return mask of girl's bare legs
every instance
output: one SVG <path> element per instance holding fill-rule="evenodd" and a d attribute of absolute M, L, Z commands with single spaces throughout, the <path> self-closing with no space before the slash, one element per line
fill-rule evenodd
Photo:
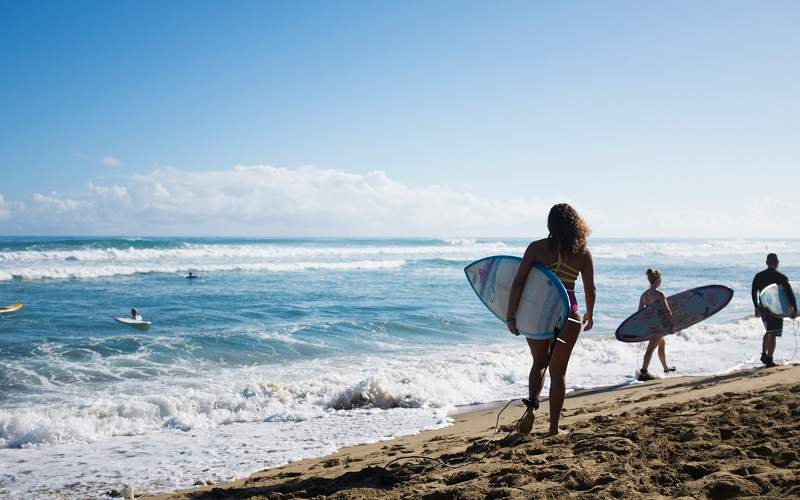
<path fill-rule="evenodd" d="M 543 340 L 535 340 L 526 338 L 532 357 L 533 361 L 531 369 L 529 373 L 529 399 L 538 401 L 541 390 L 543 386 L 545 371 L 547 367 L 547 361 L 549 345 L 549 341 Z M 518 429 L 520 433 L 527 434 L 531 431 L 534 420 L 533 408 L 526 408 L 526 412 L 520 420 L 518 424 Z"/>
<path fill-rule="evenodd" d="M 533 359 L 533 363 L 529 375 L 529 399 L 538 399 L 543 386 L 545 371 L 547 367 L 547 359 L 549 346 L 550 342 L 545 340 L 535 340 L 527 338 L 527 342 Z"/>
<path fill-rule="evenodd" d="M 550 416 L 550 426 L 548 434 L 551 436 L 559 433 L 558 424 L 564 401 L 566 388 L 565 381 L 565 376 L 572 350 L 577 340 L 581 328 L 580 321 L 580 316 L 572 318 L 578 321 L 568 320 L 563 332 L 558 337 L 565 342 L 556 341 L 551 358 L 549 366 L 551 381 L 549 394 Z"/>
<path fill-rule="evenodd" d="M 665 373 L 671 370 L 668 365 L 666 360 L 665 345 L 665 341 L 662 337 L 658 345 L 658 356 L 663 368 Z"/>
<path fill-rule="evenodd" d="M 647 372 L 651 359 L 653 353 L 656 348 L 663 342 L 663 338 L 657 338 L 649 340 L 644 356 L 642 365 L 641 372 Z"/>

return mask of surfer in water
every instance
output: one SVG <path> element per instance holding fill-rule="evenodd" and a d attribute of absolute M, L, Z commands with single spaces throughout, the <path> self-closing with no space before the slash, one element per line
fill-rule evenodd
<path fill-rule="evenodd" d="M 783 274 L 777 271 L 779 260 L 775 253 L 769 253 L 766 259 L 767 269 L 756 274 L 752 282 L 751 293 L 752 299 L 755 309 L 755 316 L 760 317 L 765 328 L 762 344 L 761 362 L 767 367 L 772 367 L 776 366 L 773 360 L 774 351 L 776 346 L 776 338 L 782 336 L 783 324 L 783 318 L 774 316 L 760 306 L 758 296 L 761 291 L 768 286 L 774 284 L 782 285 L 786 290 L 792 309 L 792 318 L 797 316 L 798 309 L 795 296 L 787 277 Z"/>
<path fill-rule="evenodd" d="M 539 407 L 539 395 L 543 387 L 545 372 L 549 367 L 550 377 L 550 390 L 549 394 L 550 418 L 548 435 L 565 434 L 558 426 L 565 395 L 565 375 L 570 356 L 583 324 L 584 330 L 589 331 L 593 325 L 593 311 L 596 293 L 592 256 L 588 247 L 589 226 L 568 203 L 554 205 L 550 210 L 547 223 L 549 234 L 547 238 L 532 242 L 526 250 L 511 288 L 507 313 L 507 327 L 512 334 L 519 335 L 515 317 L 529 272 L 535 263 L 543 264 L 556 275 L 567 289 L 570 305 L 569 319 L 564 328 L 553 341 L 526 339 L 533 359 L 532 367 L 529 376 L 529 398 L 525 400 L 526 410 L 518 424 L 518 431 L 523 434 L 531 433 L 534 421 L 534 411 Z M 586 313 L 582 318 L 574 290 L 575 281 L 582 276 L 586 303 Z"/>
<path fill-rule="evenodd" d="M 672 313 L 665 295 L 659 288 L 662 281 L 662 276 L 660 271 L 650 268 L 645 271 L 651 287 L 641 295 L 639 305 L 639 310 L 644 309 L 650 305 L 658 303 L 662 304 L 665 318 L 670 325 L 672 325 Z M 677 368 L 668 366 L 666 359 L 665 348 L 665 341 L 663 337 L 659 337 L 649 340 L 643 360 L 643 364 L 637 379 L 641 381 L 653 380 L 655 377 L 648 372 L 649 366 L 653 352 L 658 348 L 658 355 L 665 373 L 674 372 Z"/>
<path fill-rule="evenodd" d="M 140 321 L 143 319 L 142 316 L 136 308 L 132 308 L 131 311 L 131 319 L 136 321 Z"/>

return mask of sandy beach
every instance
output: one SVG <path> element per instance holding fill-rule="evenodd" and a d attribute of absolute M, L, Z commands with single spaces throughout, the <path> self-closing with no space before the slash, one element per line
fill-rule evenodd
<path fill-rule="evenodd" d="M 792 365 L 769 369 L 751 369 L 713 377 L 676 377 L 649 382 L 574 393 L 567 398 L 562 425 L 570 430 L 569 435 L 546 438 L 547 404 L 543 403 L 531 436 L 521 436 L 511 431 L 523 408 L 515 403 L 503 413 L 495 440 L 484 446 L 493 435 L 496 416 L 502 405 L 457 415 L 453 426 L 395 440 L 343 449 L 331 456 L 300 461 L 252 475 L 240 481 L 201 487 L 154 498 L 167 499 L 280 498 L 407 498 L 418 497 L 434 499 L 476 498 L 577 497 L 587 498 L 682 497 L 734 498 L 743 496 L 792 497 L 800 496 L 800 366 Z M 400 460 L 384 468 L 391 460 L 410 455 L 421 455 L 445 461 L 451 466 L 416 459 Z M 488 452 L 482 460 L 472 461 Z"/>

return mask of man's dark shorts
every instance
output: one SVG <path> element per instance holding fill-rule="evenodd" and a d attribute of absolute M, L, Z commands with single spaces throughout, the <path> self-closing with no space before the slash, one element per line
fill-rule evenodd
<path fill-rule="evenodd" d="M 767 313 L 762 313 L 762 322 L 765 328 L 767 335 L 771 335 L 777 337 L 782 336 L 783 325 L 784 321 L 783 318 L 776 317 L 772 316 Z"/>

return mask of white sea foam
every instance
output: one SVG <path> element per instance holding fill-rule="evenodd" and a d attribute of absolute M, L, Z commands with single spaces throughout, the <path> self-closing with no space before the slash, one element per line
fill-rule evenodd
<path fill-rule="evenodd" d="M 406 262 L 427 259 L 467 260 L 508 250 L 503 242 L 461 245 L 287 245 L 265 244 L 186 244 L 169 248 L 101 248 L 87 247 L 65 250 L 61 249 L 0 251 L 0 281 L 15 279 L 35 279 L 92 278 L 150 272 L 165 273 L 184 272 L 190 270 L 207 272 L 239 270 L 269 272 L 283 272 L 313 270 L 332 270 L 336 271 L 392 269 L 403 266 Z"/>
<path fill-rule="evenodd" d="M 311 261 L 279 262 L 260 262 L 208 263 L 188 261 L 161 263 L 163 262 L 143 262 L 132 264 L 128 262 L 116 264 L 109 263 L 83 264 L 74 264 L 68 261 L 56 265 L 45 263 L 23 266 L 15 266 L 6 270 L 0 270 L 0 281 L 16 279 L 61 279 L 70 278 L 87 279 L 103 277 L 131 275 L 141 273 L 184 273 L 190 270 L 198 272 L 239 271 L 281 272 L 293 272 L 313 270 L 348 271 L 381 270 L 401 268 L 405 264 L 405 260 L 357 260 L 346 262 L 315 262 Z"/>
<path fill-rule="evenodd" d="M 0 436 L 8 447 L 91 441 L 105 437 L 157 431 L 165 427 L 208 428 L 233 422 L 275 420 L 304 420 L 332 410 L 360 408 L 439 408 L 494 400 L 514 394 L 527 383 L 528 357 L 518 343 L 498 337 L 499 344 L 492 347 L 461 346 L 409 351 L 388 358 L 366 356 L 297 362 L 290 365 L 213 369 L 196 360 L 174 361 L 169 368 L 176 376 L 149 380 L 123 379 L 102 389 L 85 394 L 68 405 L 30 414 L 27 409 L 0 410 Z M 745 319 L 723 324 L 703 323 L 668 338 L 670 356 L 680 367 L 682 373 L 714 373 L 748 360 L 758 353 L 758 345 L 746 346 L 760 337 L 762 328 L 756 319 Z M 620 343 L 609 337 L 589 333 L 584 334 L 573 355 L 569 378 L 574 387 L 618 383 L 632 377 L 641 345 Z M 129 355 L 98 357 L 90 362 L 66 361 L 55 355 L 50 361 L 51 368 L 79 374 L 81 369 L 120 375 L 117 366 L 123 358 L 147 358 L 145 351 Z M 4 363 L 4 369 L 13 374 L 18 367 L 12 363 Z"/>
<path fill-rule="evenodd" d="M 317 269 L 326 270 L 376 270 L 397 268 L 405 263 L 428 259 L 437 259 L 463 262 L 495 254 L 522 255 L 526 244 L 521 241 L 510 243 L 499 241 L 485 242 L 463 238 L 442 241 L 446 244 L 414 243 L 373 245 L 345 242 L 290 245 L 269 243 L 213 244 L 185 243 L 171 247 L 140 248 L 131 246 L 126 248 L 87 246 L 69 249 L 34 247 L 29 249 L 0 251 L 0 281 L 13 279 L 74 278 L 90 278 L 151 272 L 168 273 L 198 270 L 206 272 L 240 270 L 271 272 Z M 776 252 L 782 255 L 800 255 L 797 241 L 716 240 L 700 241 L 630 241 L 599 240 L 591 245 L 597 259 L 697 259 L 740 258 L 748 262 L 760 261 L 766 252 Z"/>
<path fill-rule="evenodd" d="M 592 253 L 597 258 L 624 259 L 636 257 L 662 256 L 676 259 L 699 258 L 713 258 L 742 256 L 752 260 L 751 256 L 757 256 L 760 263 L 768 252 L 796 255 L 800 254 L 800 241 L 792 240 L 757 240 L 734 239 L 730 240 L 685 240 L 643 241 L 629 240 L 617 241 L 601 240 L 592 244 Z"/>
<path fill-rule="evenodd" d="M 73 401 L 29 408 L 23 404 L 0 412 L 0 462 L 7 466 L 6 478 L 0 477 L 0 486 L 12 491 L 45 491 L 42 487 L 60 489 L 81 475 L 76 463 L 89 460 L 96 471 L 95 480 L 104 487 L 127 482 L 156 491 L 188 485 L 198 478 L 219 480 L 298 458 L 328 453 L 341 446 L 380 439 L 445 424 L 444 413 L 453 406 L 525 396 L 530 357 L 523 343 L 498 333 L 491 346 L 467 345 L 407 351 L 388 358 L 368 356 L 299 362 L 287 365 L 216 369 L 198 364 L 173 367 L 176 375 L 152 380 L 124 380 L 94 392 L 72 395 Z M 678 375 L 720 373 L 757 363 L 762 327 L 755 318 L 720 324 L 704 323 L 667 338 L 669 362 L 678 366 Z M 641 359 L 643 345 L 621 343 L 607 336 L 585 333 L 574 350 L 567 378 L 570 389 L 632 382 Z M 48 479 L 26 476 L 18 459 L 47 463 L 53 475 Z M 98 455 L 124 449 L 125 461 L 108 461 Z M 144 441 L 149 442 L 147 454 L 130 443 Z M 151 470 L 153 455 L 160 459 L 159 471 Z M 210 461 L 209 454 L 230 457 L 225 461 Z M 69 449 L 70 460 L 56 459 Z M 309 441 L 307 434 L 312 427 L 315 438 Z M 259 446 L 257 452 L 240 445 Z M 203 436 L 200 441 L 187 436 Z"/>

